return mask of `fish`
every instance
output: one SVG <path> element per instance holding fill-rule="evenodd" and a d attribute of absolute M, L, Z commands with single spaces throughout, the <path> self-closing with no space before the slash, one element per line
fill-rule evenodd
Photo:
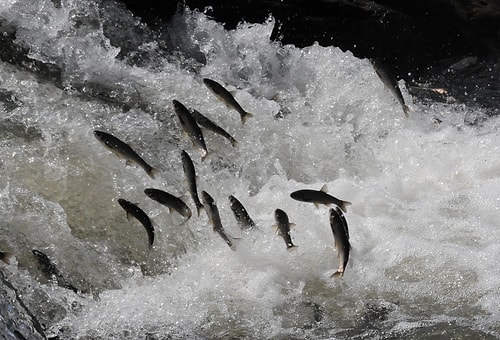
<path fill-rule="evenodd" d="M 142 167 L 149 176 L 154 179 L 156 174 L 158 171 L 157 169 L 151 166 L 142 158 L 127 144 L 116 137 L 108 133 L 98 130 L 94 130 L 94 135 L 102 144 L 108 148 L 120 158 L 124 158 L 127 160 L 127 164 L 131 163 L 135 163 Z"/>
<path fill-rule="evenodd" d="M 7 264 L 12 264 L 12 260 L 14 259 L 14 255 L 12 253 L 0 251 L 0 260 Z"/>
<path fill-rule="evenodd" d="M 222 224 L 217 206 L 214 200 L 206 191 L 202 191 L 202 198 L 207 215 L 209 220 L 209 224 L 211 224 L 214 232 L 217 232 L 233 251 L 236 250 L 235 243 L 237 239 L 226 233 L 222 225 Z"/>
<path fill-rule="evenodd" d="M 284 240 L 288 251 L 298 246 L 293 244 L 290 233 L 290 229 L 295 225 L 289 222 L 288 215 L 284 211 L 280 209 L 275 209 L 275 218 L 276 224 L 273 226 L 278 234 L 283 237 Z"/>
<path fill-rule="evenodd" d="M 181 156 L 182 160 L 183 168 L 188 186 L 189 191 L 195 204 L 197 211 L 198 217 L 200 216 L 200 212 L 203 208 L 203 205 L 200 200 L 198 195 L 196 181 L 196 175 L 194 165 L 189 155 L 186 151 L 182 150 Z"/>
<path fill-rule="evenodd" d="M 222 136 L 228 140 L 229 140 L 232 146 L 234 147 L 237 145 L 237 141 L 226 131 L 222 128 L 213 122 L 198 111 L 194 109 L 191 109 L 190 111 L 192 115 L 198 124 L 203 127 L 213 132 Z"/>
<path fill-rule="evenodd" d="M 135 204 L 128 201 L 124 199 L 120 198 L 118 202 L 122 208 L 126 211 L 127 215 L 127 219 L 131 215 L 137 219 L 145 228 L 148 235 L 148 240 L 149 248 L 153 247 L 154 239 L 154 228 L 150 219 L 145 212 L 141 209 Z"/>
<path fill-rule="evenodd" d="M 232 108 L 237 111 L 240 115 L 241 120 L 243 125 L 249 118 L 253 117 L 253 114 L 245 111 L 235 99 L 233 95 L 222 86 L 222 85 L 215 81 L 204 77 L 203 82 L 212 93 L 220 100 L 225 103 L 227 107 Z"/>
<path fill-rule="evenodd" d="M 409 107 L 406 105 L 400 89 L 397 80 L 384 65 L 380 62 L 374 59 L 369 59 L 376 73 L 381 80 L 384 84 L 386 88 L 388 88 L 391 92 L 396 98 L 400 104 L 406 117 L 409 118 Z"/>
<path fill-rule="evenodd" d="M 295 191 L 290 195 L 293 199 L 304 202 L 314 203 L 317 208 L 319 204 L 324 204 L 328 206 L 331 204 L 334 204 L 338 206 L 345 212 L 347 212 L 347 206 L 351 205 L 351 202 L 341 200 L 332 196 L 327 193 L 328 190 L 325 184 L 320 190 L 321 191 L 307 189 Z"/>
<path fill-rule="evenodd" d="M 186 219 L 181 223 L 183 224 L 191 218 L 192 214 L 191 209 L 186 205 L 182 199 L 175 196 L 162 190 L 158 189 L 150 188 L 143 190 L 147 196 L 163 205 L 167 206 L 170 213 L 172 209 L 176 211 Z"/>
<path fill-rule="evenodd" d="M 208 151 L 204 139 L 203 134 L 195 119 L 187 108 L 183 104 L 176 100 L 173 100 L 174 110 L 176 114 L 179 119 L 181 126 L 186 135 L 191 139 L 193 146 L 197 147 L 200 151 L 202 160 L 208 155 Z"/>
<path fill-rule="evenodd" d="M 339 266 L 337 270 L 331 277 L 343 277 L 345 269 L 347 265 L 349 259 L 349 255 L 351 248 L 349 241 L 349 234 L 347 222 L 343 213 L 338 207 L 333 207 L 335 208 L 330 208 L 330 223 L 332 231 L 334 236 L 335 248 L 337 249 L 339 262 Z"/>
<path fill-rule="evenodd" d="M 242 204 L 237 198 L 230 194 L 229 199 L 230 203 L 230 207 L 233 212 L 239 226 L 241 230 L 245 231 L 249 231 L 257 228 L 256 227 L 255 223 L 251 218 L 246 210 Z"/>
<path fill-rule="evenodd" d="M 78 293 L 78 289 L 73 286 L 66 281 L 57 268 L 47 255 L 40 251 L 36 249 L 32 249 L 33 254 L 37 260 L 39 269 L 49 281 L 54 279 L 60 287 L 72 290 L 74 293 Z"/>

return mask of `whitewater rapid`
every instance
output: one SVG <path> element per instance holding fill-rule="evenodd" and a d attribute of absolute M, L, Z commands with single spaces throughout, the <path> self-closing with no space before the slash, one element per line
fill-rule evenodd
<path fill-rule="evenodd" d="M 494 117 L 474 126 L 464 124 L 465 115 L 482 115 L 478 109 L 443 103 L 422 104 L 410 97 L 400 81 L 404 97 L 411 110 L 407 120 L 398 102 L 377 77 L 369 61 L 332 47 L 312 46 L 301 49 L 269 40 L 275 21 L 271 18 L 261 24 L 242 24 L 230 32 L 203 13 L 183 10 L 165 30 L 172 47 L 167 54 L 156 41 L 147 41 L 123 58 L 119 53 L 124 49 L 110 43 L 109 34 L 137 43 L 142 36 L 110 23 L 117 21 L 145 30 L 139 19 L 112 1 L 105 2 L 61 0 L 61 7 L 48 0 L 10 0 L 0 4 L 0 18 L 16 28 L 16 44 L 29 47 L 29 57 L 61 68 L 61 84 L 55 84 L 12 64 L 0 62 L 0 88 L 10 91 L 15 98 L 15 106 L 0 105 L 0 170 L 0 250 L 14 253 L 17 261 L 12 265 L 0 264 L 0 270 L 18 290 L 28 308 L 42 324 L 48 337 L 101 339 L 224 338 L 385 338 L 402 336 L 420 338 L 434 334 L 491 338 L 500 337 L 500 271 L 497 260 L 500 254 L 499 208 L 500 176 L 500 120 Z M 327 208 L 292 200 L 289 193 L 301 189 L 320 189 L 325 183 L 333 196 L 352 202 L 346 214 L 353 250 L 343 279 L 330 279 L 338 264 Z M 225 230 L 239 239 L 235 252 L 210 228 L 205 212 L 198 217 L 184 181 L 180 150 L 188 151 L 196 167 L 199 191 L 206 190 L 217 202 Z M 182 133 L 171 102 L 175 99 L 205 115 L 227 130 L 239 142 L 234 148 L 223 137 L 204 131 L 209 154 L 205 161 Z M 108 131 L 130 145 L 161 173 L 153 180 L 139 167 L 130 167 L 102 146 L 92 134 L 95 129 Z M 194 216 L 187 222 L 143 194 L 151 186 L 184 197 Z M 204 77 L 216 80 L 233 92 L 240 105 L 255 116 L 242 125 L 238 113 L 225 107 L 202 83 Z M 30 250 L 39 249 L 53 259 L 61 273 L 82 293 L 76 294 L 45 279 Z M 155 225 L 155 246 L 148 252 L 146 233 L 138 222 L 127 218 L 117 198 L 139 203 Z M 295 225 L 290 234 L 297 249 L 290 252 L 272 228 L 275 208 L 284 209 Z M 240 230 L 229 206 L 229 194 L 240 199 L 259 229 L 248 234 Z"/>

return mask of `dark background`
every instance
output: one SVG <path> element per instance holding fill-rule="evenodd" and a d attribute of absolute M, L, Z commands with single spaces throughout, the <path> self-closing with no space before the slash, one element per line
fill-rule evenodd
<path fill-rule="evenodd" d="M 241 21 L 262 23 L 271 13 L 277 22 L 271 39 L 302 47 L 318 42 L 322 46 L 333 46 L 350 51 L 359 58 L 376 58 L 385 64 L 397 79 L 403 79 L 411 85 L 424 83 L 431 86 L 444 88 L 457 100 L 488 108 L 491 114 L 498 114 L 500 83 L 499 57 L 500 53 L 500 0 L 379 0 L 375 1 L 359 0 L 267 0 L 210 1 L 202 0 L 169 1 L 153 0 L 147 1 L 121 0 L 127 8 L 152 28 L 164 25 L 179 8 L 181 3 L 189 8 L 203 10 L 216 20 L 224 24 L 227 29 L 233 29 Z M 419 86 L 409 86 L 412 94 L 422 97 L 436 94 L 418 90 Z"/>

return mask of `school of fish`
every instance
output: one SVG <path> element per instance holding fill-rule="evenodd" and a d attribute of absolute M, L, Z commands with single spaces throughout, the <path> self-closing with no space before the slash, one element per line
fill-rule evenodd
<path fill-rule="evenodd" d="M 333 206 L 329 211 L 329 221 L 339 262 L 337 271 L 333 273 L 330 277 L 343 277 L 349 258 L 351 248 L 347 221 L 345 215 L 347 208 L 352 203 L 337 198 L 327 193 L 328 189 L 325 184 L 320 190 L 302 189 L 291 193 L 290 198 L 302 202 L 313 203 L 318 209 L 320 205 Z M 178 119 L 183 135 L 191 141 L 194 148 L 200 153 L 202 162 L 210 153 L 205 142 L 202 128 L 210 131 L 223 137 L 229 141 L 232 147 L 237 147 L 237 140 L 225 130 L 195 109 L 187 107 L 177 100 L 172 100 L 173 110 Z M 187 150 L 179 150 L 187 185 L 187 189 L 197 210 L 197 217 L 204 210 L 213 229 L 233 251 L 237 251 L 237 243 L 239 239 L 228 234 L 223 227 L 216 202 L 210 194 L 202 189 L 200 198 L 197 182 L 195 165 Z M 96 130 L 93 132 L 96 139 L 117 156 L 126 160 L 127 166 L 134 163 L 142 168 L 153 180 L 159 171 L 143 159 L 130 145 L 108 132 Z M 184 197 L 178 197 L 159 188 L 145 188 L 143 193 L 151 199 L 168 208 L 170 214 L 173 210 L 185 218 L 182 225 L 192 218 L 192 210 L 185 201 Z M 242 124 L 255 115 L 244 110 L 231 93 L 224 86 L 213 80 L 204 77 L 203 82 L 210 91 L 230 109 L 238 111 Z M 145 211 L 138 207 L 138 203 L 133 203 L 123 198 L 118 198 L 117 202 L 125 210 L 128 220 L 131 215 L 143 226 L 146 232 L 149 250 L 154 246 L 155 236 L 155 231 L 153 223 Z M 32 252 L 39 265 L 39 269 L 48 279 L 56 282 L 60 286 L 78 292 L 78 289 L 68 283 L 63 277 L 49 257 L 37 249 L 33 249 Z M 228 198 L 236 221 L 242 231 L 248 233 L 259 229 L 241 202 L 231 194 Z M 276 222 L 273 226 L 278 234 L 283 238 L 287 250 L 292 250 L 298 247 L 292 242 L 291 231 L 294 224 L 290 223 L 288 215 L 284 210 L 276 208 L 274 216 Z M 406 116 L 408 116 L 408 108 L 404 103 L 396 82 L 390 82 L 390 76 L 385 73 L 380 65 L 372 62 L 376 72 L 387 87 L 393 92 L 400 103 Z M 9 265 L 15 257 L 12 253 L 0 251 L 0 260 Z"/>

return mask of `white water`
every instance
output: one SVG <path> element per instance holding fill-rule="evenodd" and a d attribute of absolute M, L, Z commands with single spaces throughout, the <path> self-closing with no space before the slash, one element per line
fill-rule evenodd
<path fill-rule="evenodd" d="M 361 60 L 332 47 L 313 46 L 301 49 L 269 42 L 274 20 L 259 25 L 242 25 L 229 33 L 205 15 L 189 11 L 176 17 L 169 33 L 181 51 L 166 58 L 152 60 L 145 66 L 133 67 L 115 58 L 119 52 L 102 33 L 103 15 L 92 1 L 63 1 L 59 10 L 49 1 L 18 0 L 0 3 L 0 16 L 18 28 L 17 43 L 30 47 L 30 57 L 63 67 L 64 91 L 12 65 L 0 62 L 0 87 L 12 91 L 23 104 L 10 112 L 1 108 L 0 250 L 14 252 L 19 263 L 1 267 L 22 292 L 27 305 L 48 328 L 47 334 L 68 338 L 104 338 L 227 337 L 280 338 L 425 336 L 430 334 L 500 336 L 500 271 L 497 260 L 500 254 L 499 207 L 500 177 L 500 120 L 493 117 L 480 126 L 465 126 L 462 119 L 474 109 L 442 104 L 422 106 L 403 93 L 412 110 L 406 120 L 400 106 L 382 84 L 367 60 Z M 344 279 L 330 279 L 338 264 L 326 208 L 295 201 L 288 196 L 294 189 L 318 189 L 326 183 L 332 195 L 352 202 L 347 214 L 353 250 Z M 199 177 L 198 188 L 209 192 L 217 202 L 226 231 L 241 238 L 234 253 L 208 225 L 205 212 L 198 219 L 184 183 L 179 150 L 190 152 Z M 223 138 L 204 132 L 210 155 L 204 162 L 182 134 L 171 104 L 173 98 L 200 111 L 230 132 L 239 143 L 235 149 Z M 140 168 L 128 167 L 94 139 L 93 129 L 106 129 L 132 146 L 162 174 L 154 181 Z M 186 196 L 195 216 L 180 227 L 181 218 L 146 197 L 142 191 L 149 186 Z M 255 116 L 242 127 L 239 115 L 219 102 L 200 81 L 207 76 L 236 91 L 236 100 Z M 34 248 L 46 252 L 70 283 L 84 291 L 81 295 L 45 282 L 30 251 Z M 146 233 L 136 220 L 128 222 L 117 198 L 138 202 L 153 220 L 157 236 L 153 250 L 148 255 Z M 276 207 L 285 210 L 296 225 L 291 236 L 298 248 L 290 253 L 272 229 Z M 245 206 L 261 230 L 249 235 L 238 230 L 227 197 L 234 194 Z M 78 95 L 72 88 L 92 83 L 114 91 L 111 95 L 133 106 L 128 112 L 108 102 Z M 193 51 L 205 57 L 206 65 L 182 56 Z M 154 54 L 156 46 L 149 42 L 140 48 Z"/>

